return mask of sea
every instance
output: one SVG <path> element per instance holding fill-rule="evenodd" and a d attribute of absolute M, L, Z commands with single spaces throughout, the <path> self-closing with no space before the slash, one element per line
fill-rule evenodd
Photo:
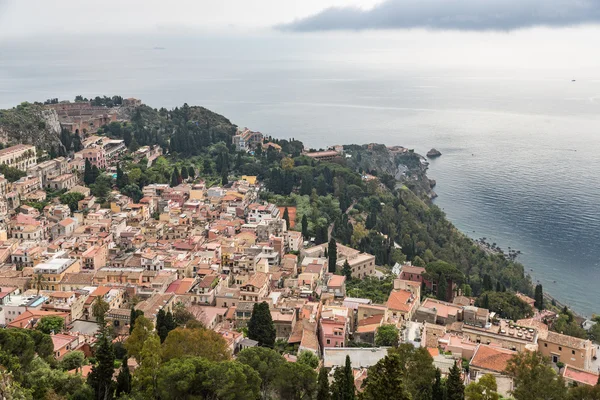
<path fill-rule="evenodd" d="M 600 71 L 575 71 L 445 67 L 441 65 L 412 65 L 409 58 L 380 42 L 376 47 L 348 42 L 338 37 L 325 42 L 314 36 L 307 39 L 224 38 L 197 37 L 168 38 L 162 37 L 125 39 L 108 36 L 91 40 L 69 37 L 59 40 L 0 41 L 0 108 L 10 108 L 24 101 L 43 101 L 50 98 L 71 99 L 80 94 L 86 97 L 117 94 L 139 98 L 152 107 L 175 107 L 183 104 L 202 105 L 229 118 L 233 123 L 280 138 L 297 138 L 314 149 L 339 144 L 375 142 L 409 147 L 424 155 L 431 147 L 440 150 L 443 156 L 430 161 L 429 176 L 437 181 L 435 202 L 461 231 L 475 239 L 483 237 L 505 250 L 521 250 L 518 260 L 526 266 L 526 272 L 550 294 L 587 317 L 600 310 Z"/>

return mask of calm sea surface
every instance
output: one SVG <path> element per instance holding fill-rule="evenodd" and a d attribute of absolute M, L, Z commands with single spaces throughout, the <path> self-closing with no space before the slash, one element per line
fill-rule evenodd
<path fill-rule="evenodd" d="M 387 65 L 385 55 L 344 47 L 342 55 L 329 48 L 315 50 L 314 42 L 272 43 L 195 40 L 118 41 L 108 39 L 95 44 L 71 40 L 36 43 L 0 44 L 0 108 L 12 107 L 22 101 L 44 100 L 51 97 L 73 99 L 75 95 L 117 94 L 141 98 L 150 106 L 203 105 L 230 118 L 234 123 L 280 137 L 295 137 L 316 148 L 331 144 L 378 142 L 408 146 L 423 154 L 432 147 L 439 149 L 444 156 L 431 162 L 429 175 L 438 181 L 436 202 L 460 230 L 475 238 L 485 237 L 503 247 L 522 250 L 521 260 L 535 281 L 539 280 L 548 292 L 587 315 L 600 311 L 600 141 L 600 73 L 583 77 L 563 74 L 507 71 L 469 71 L 410 68 L 410 63 Z M 358 62 L 371 57 L 378 59 L 371 63 Z"/>

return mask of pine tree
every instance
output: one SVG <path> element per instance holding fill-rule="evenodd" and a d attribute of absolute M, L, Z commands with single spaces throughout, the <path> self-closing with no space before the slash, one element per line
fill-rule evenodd
<path fill-rule="evenodd" d="M 307 216 L 304 214 L 302 217 L 301 221 L 302 231 L 302 235 L 305 240 L 308 240 L 309 238 L 308 227 L 308 223 Z"/>
<path fill-rule="evenodd" d="M 290 229 L 290 225 L 289 212 L 287 207 L 285 207 L 283 214 L 283 218 L 286 222 L 287 229 Z"/>
<path fill-rule="evenodd" d="M 131 392 L 132 382 L 132 377 L 128 365 L 128 358 L 129 357 L 125 356 L 122 361 L 121 367 L 118 377 L 117 375 L 116 390 L 116 396 L 118 397 L 122 394 L 128 394 Z"/>
<path fill-rule="evenodd" d="M 355 392 L 354 379 L 351 363 L 349 356 L 347 354 L 345 362 L 345 365 L 342 369 L 341 367 L 337 368 L 334 374 L 334 381 L 332 385 L 332 398 L 336 400 L 355 400 L 356 396 Z"/>
<path fill-rule="evenodd" d="M 534 297 L 535 301 L 535 307 L 540 311 L 544 309 L 544 301 L 543 288 L 541 284 L 537 284 L 535 288 L 535 293 Z"/>
<path fill-rule="evenodd" d="M 330 400 L 331 398 L 330 390 L 329 386 L 327 370 L 322 366 L 319 371 L 318 377 L 317 390 L 317 395 L 316 400 Z"/>
<path fill-rule="evenodd" d="M 441 379 L 441 372 L 439 368 L 436 368 L 436 372 L 435 381 L 432 390 L 432 400 L 444 400 L 444 388 L 443 383 Z"/>
<path fill-rule="evenodd" d="M 446 400 L 464 400 L 464 390 L 465 390 L 461 374 L 461 370 L 456 362 L 450 370 L 446 383 Z"/>
<path fill-rule="evenodd" d="M 331 273 L 335 272 L 336 268 L 337 260 L 337 246 L 336 242 L 334 238 L 331 238 L 328 245 L 328 253 L 329 267 L 328 271 Z"/>
<path fill-rule="evenodd" d="M 375 400 L 384 399 L 411 400 L 411 395 L 407 390 L 404 380 L 405 374 L 403 373 L 405 368 L 402 358 L 397 354 L 389 354 L 369 369 L 369 373 L 364 385 L 364 389 L 361 395 L 361 400 Z M 423 396 L 422 399 L 429 398 L 429 396 Z"/>
<path fill-rule="evenodd" d="M 259 342 L 259 346 L 273 348 L 274 344 L 275 344 L 276 332 L 269 307 L 266 302 L 254 304 L 252 315 L 248 323 L 248 338 Z"/>

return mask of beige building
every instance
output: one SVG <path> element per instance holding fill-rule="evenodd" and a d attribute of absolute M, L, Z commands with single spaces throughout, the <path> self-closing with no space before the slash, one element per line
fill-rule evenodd
<path fill-rule="evenodd" d="M 20 144 L 0 150 L 0 163 L 24 171 L 37 163 L 37 158 L 35 146 L 23 144 Z"/>
<path fill-rule="evenodd" d="M 69 174 L 63 174 L 51 179 L 47 183 L 47 187 L 56 190 L 69 190 L 77 185 L 78 180 L 76 175 L 68 173 Z"/>
<path fill-rule="evenodd" d="M 63 278 L 67 273 L 75 273 L 80 271 L 80 260 L 64 258 L 55 258 L 36 265 L 33 269 L 34 274 L 41 274 L 43 277 L 43 288 L 46 290 L 60 290 L 60 285 Z"/>
<path fill-rule="evenodd" d="M 587 370 L 591 370 L 592 359 L 596 356 L 596 346 L 589 340 L 581 339 L 565 335 L 550 331 L 540 332 L 538 340 L 538 345 L 539 351 L 553 363 L 561 362 L 579 369 Z"/>

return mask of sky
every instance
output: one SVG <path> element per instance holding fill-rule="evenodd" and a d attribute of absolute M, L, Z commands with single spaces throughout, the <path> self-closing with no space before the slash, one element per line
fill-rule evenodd
<path fill-rule="evenodd" d="M 101 42 L 111 42 L 113 35 L 153 35 L 159 37 L 197 38 L 228 41 L 226 51 L 235 54 L 253 52 L 258 56 L 273 57 L 279 50 L 305 57 L 315 57 L 317 53 L 339 58 L 341 62 L 357 62 L 375 67 L 383 61 L 388 64 L 420 66 L 461 67 L 497 66 L 507 68 L 560 68 L 572 70 L 586 68 L 597 71 L 600 66 L 600 53 L 597 49 L 600 36 L 600 0 L 168 0 L 104 0 L 100 3 L 83 0 L 0 0 L 0 44 L 19 45 L 21 39 L 42 43 L 62 43 L 66 38 L 76 42 L 85 37 Z M 215 43 L 216 52 L 221 51 Z"/>
<path fill-rule="evenodd" d="M 600 0 L 217 0 L 105 0 L 99 3 L 78 0 L 0 0 L 0 39 L 53 34 L 182 32 L 197 30 L 227 32 L 254 29 L 270 29 L 294 31 L 365 30 L 422 28 L 431 30 L 506 31 L 542 26 L 555 27 L 571 27 L 583 24 L 597 24 L 600 20 Z"/>

